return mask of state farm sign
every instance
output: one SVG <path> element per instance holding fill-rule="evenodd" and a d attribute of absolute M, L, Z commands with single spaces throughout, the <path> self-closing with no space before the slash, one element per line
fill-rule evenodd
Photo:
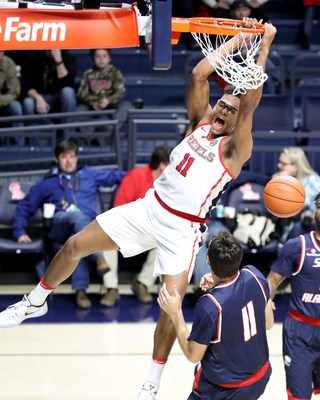
<path fill-rule="evenodd" d="M 2 9 L 0 13 L 0 50 L 19 50 L 52 49 L 56 48 L 63 49 L 117 48 L 120 47 L 132 47 L 139 46 L 139 39 L 136 12 L 132 9 L 115 9 L 91 10 L 50 10 L 14 9 Z"/>
<path fill-rule="evenodd" d="M 14 41 L 23 42 L 54 42 L 58 41 L 60 42 L 64 42 L 66 38 L 66 32 L 67 28 L 64 23 L 44 22 L 35 22 L 31 23 L 25 22 L 21 22 L 19 17 L 8 17 L 5 26 L 0 26 L 0 34 L 4 42 Z"/>

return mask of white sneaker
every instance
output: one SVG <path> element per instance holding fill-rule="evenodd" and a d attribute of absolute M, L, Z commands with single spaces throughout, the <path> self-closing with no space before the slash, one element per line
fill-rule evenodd
<path fill-rule="evenodd" d="M 139 400 L 156 400 L 157 390 L 158 392 L 158 387 L 150 382 L 145 382 L 147 383 L 144 383 L 139 394 L 138 399 Z"/>
<path fill-rule="evenodd" d="M 8 307 L 7 309 L 0 313 L 0 328 L 8 328 L 15 327 L 22 323 L 26 319 L 30 318 L 34 318 L 42 316 L 46 314 L 48 310 L 47 302 L 45 302 L 39 306 L 35 306 L 31 304 L 26 294 L 21 301 L 16 303 Z"/>

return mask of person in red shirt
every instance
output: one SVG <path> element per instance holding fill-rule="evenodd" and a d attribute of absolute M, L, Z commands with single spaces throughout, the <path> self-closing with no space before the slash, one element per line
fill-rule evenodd
<path fill-rule="evenodd" d="M 117 192 L 113 205 L 114 207 L 129 203 L 145 196 L 146 192 L 153 186 L 153 182 L 158 178 L 169 163 L 169 157 L 172 150 L 169 146 L 157 146 L 151 156 L 148 164 L 142 167 L 137 167 L 130 170 L 121 183 Z M 132 285 L 132 289 L 137 298 L 140 302 L 147 303 L 152 302 L 152 296 L 147 289 L 155 282 L 156 277 L 153 276 L 154 262 L 156 253 L 156 249 L 152 249 L 147 252 L 147 257 L 141 268 L 140 272 Z M 104 252 L 104 256 L 111 270 L 104 275 L 103 278 L 104 285 L 107 290 L 101 299 L 100 304 L 107 307 L 111 307 L 115 305 L 120 298 L 118 287 L 118 250 L 112 251 Z"/>

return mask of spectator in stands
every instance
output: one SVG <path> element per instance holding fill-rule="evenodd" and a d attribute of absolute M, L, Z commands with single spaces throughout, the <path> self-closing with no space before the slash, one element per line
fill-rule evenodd
<path fill-rule="evenodd" d="M 147 191 L 153 186 L 153 182 L 158 178 L 169 163 L 169 159 L 172 149 L 167 146 L 157 146 L 153 152 L 150 158 L 149 164 L 143 167 L 137 167 L 132 169 L 122 181 L 117 192 L 114 202 L 114 206 L 119 206 L 144 197 Z M 132 289 L 138 300 L 144 303 L 148 303 L 152 301 L 152 297 L 147 288 L 154 283 L 156 279 L 153 275 L 154 264 L 156 253 L 156 249 L 152 249 L 147 252 L 147 257 L 137 278 L 132 285 Z M 118 250 L 103 253 L 106 259 L 110 268 L 110 272 L 104 274 L 104 284 L 107 289 L 107 291 L 100 301 L 100 304 L 109 307 L 114 306 L 119 299 L 118 284 Z"/>
<path fill-rule="evenodd" d="M 56 50 L 49 50 L 33 51 L 29 53 L 26 60 L 23 64 L 22 74 L 23 112 L 25 115 L 54 113 L 57 112 L 75 112 L 77 103 L 76 98 L 76 92 L 74 88 L 76 73 L 76 59 L 67 51 Z M 69 137 L 73 134 L 74 129 L 65 129 L 65 135 Z M 71 119 L 64 119 L 63 122 L 71 122 Z"/>
<path fill-rule="evenodd" d="M 20 102 L 18 99 L 20 95 L 21 88 L 17 73 L 18 73 L 16 64 L 9 56 L 5 55 L 5 51 L 0 51 L 0 116 L 22 116 L 22 107 Z M 22 145 L 24 144 L 24 140 L 17 137 L 14 142 Z M 12 125 L 14 127 L 19 127 L 23 125 L 21 122 L 13 122 Z"/>
<path fill-rule="evenodd" d="M 127 120 L 128 112 L 130 105 L 129 101 L 124 101 L 125 93 L 126 92 L 122 72 L 111 64 L 111 51 L 108 49 L 94 49 L 89 51 L 93 62 L 93 66 L 85 71 L 81 79 L 77 95 L 79 104 L 78 107 L 78 111 L 115 109 L 115 113 L 114 118 L 118 120 L 122 124 Z"/>
<path fill-rule="evenodd" d="M 258 22 L 261 19 L 263 19 L 265 23 L 268 19 L 267 15 L 263 11 L 263 7 L 261 6 L 269 0 L 200 0 L 198 16 L 210 17 L 219 18 L 230 18 L 240 20 L 244 17 L 257 18 Z"/>
<path fill-rule="evenodd" d="M 73 140 L 65 140 L 57 144 L 55 151 L 55 161 L 57 166 L 49 175 L 35 183 L 25 198 L 19 202 L 15 214 L 13 224 L 13 236 L 19 243 L 27 243 L 32 241 L 25 230 L 29 218 L 41 207 L 46 203 L 51 203 L 56 207 L 48 235 L 51 242 L 62 244 L 72 235 L 78 232 L 95 218 L 97 213 L 97 191 L 100 186 L 110 187 L 120 183 L 125 173 L 121 171 L 95 169 L 89 167 L 77 168 L 78 156 L 78 148 Z M 72 287 L 76 292 L 76 304 L 81 308 L 88 308 L 92 305 L 86 293 L 89 283 L 88 259 L 82 259 L 71 277 Z M 93 255 L 97 265 L 98 272 L 107 268 L 106 262 L 102 253 Z"/>
<path fill-rule="evenodd" d="M 264 1 L 255 0 L 249 1 L 251 0 L 234 0 L 230 6 L 230 16 L 232 19 L 241 20 L 248 17 L 251 18 L 256 18 L 258 21 L 263 20 L 265 23 L 269 18 L 261 9 L 261 5 Z"/>
<path fill-rule="evenodd" d="M 306 195 L 304 208 L 302 213 L 297 217 L 301 219 L 298 222 L 296 216 L 283 221 L 285 225 L 283 231 L 282 241 L 284 241 L 288 238 L 297 236 L 300 234 L 304 234 L 312 229 L 313 217 L 315 209 L 314 199 L 320 190 L 320 177 L 316 171 L 311 166 L 304 151 L 299 147 L 288 147 L 283 149 L 279 157 L 278 166 L 278 172 L 272 176 L 290 175 L 295 177 L 300 180 L 300 181 L 304 187 Z"/>
<path fill-rule="evenodd" d="M 304 49 L 310 49 L 311 40 L 313 24 L 316 19 L 320 19 L 320 0 L 304 0 L 303 3 L 305 11 L 304 16 L 303 38 L 303 42 L 302 44 Z"/>

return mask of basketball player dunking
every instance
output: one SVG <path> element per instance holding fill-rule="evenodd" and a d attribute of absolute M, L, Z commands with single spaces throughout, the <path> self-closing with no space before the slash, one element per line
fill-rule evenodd
<path fill-rule="evenodd" d="M 194 69 L 192 73 L 188 98 L 188 116 L 191 123 L 185 138 L 172 152 L 169 165 L 159 179 L 154 182 L 154 189 L 150 189 L 144 198 L 128 204 L 114 208 L 100 215 L 83 230 L 69 239 L 53 259 L 46 273 L 36 288 L 20 302 L 9 307 L 0 314 L 0 327 L 13 327 L 21 323 L 24 319 L 44 315 L 47 311 L 47 297 L 55 288 L 72 274 L 80 259 L 96 252 L 119 249 L 126 258 L 157 247 L 154 271 L 166 283 L 169 293 L 176 287 L 183 298 L 191 276 L 201 240 L 201 233 L 207 214 L 215 205 L 230 181 L 238 176 L 244 163 L 250 158 L 253 146 L 252 127 L 253 114 L 261 99 L 262 87 L 254 90 L 248 90 L 246 94 L 240 97 L 233 95 L 233 88 L 228 88 L 213 108 L 209 104 L 209 87 L 207 79 L 215 69 L 205 57 Z M 139 400 L 154 400 L 157 392 L 164 367 L 176 337 L 175 330 L 170 318 L 165 312 L 161 312 L 154 336 L 154 345 L 152 362 L 149 374 L 139 394 Z M 257 64 L 264 69 L 276 30 L 272 24 L 266 23 Z M 239 37 L 235 36 L 228 41 L 226 45 L 230 53 L 237 46 Z M 245 26 L 252 27 L 257 21 L 247 18 L 243 21 Z"/>

